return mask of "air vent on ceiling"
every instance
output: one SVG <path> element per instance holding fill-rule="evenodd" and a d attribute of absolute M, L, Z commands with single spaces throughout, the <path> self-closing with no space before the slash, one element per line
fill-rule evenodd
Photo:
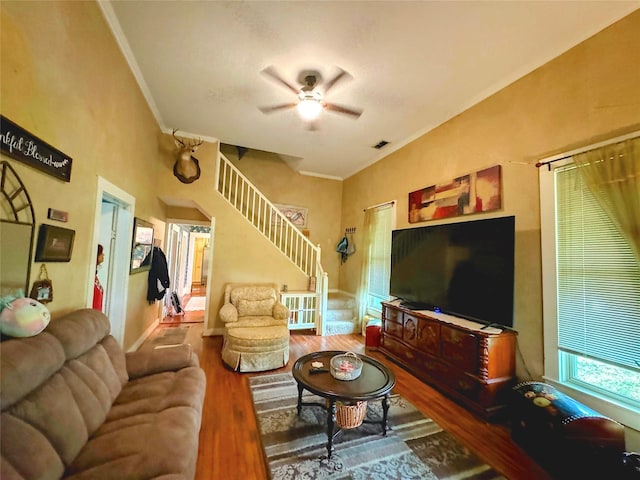
<path fill-rule="evenodd" d="M 382 140 L 380 141 L 371 148 L 380 149 L 387 145 L 389 142 L 385 140 Z"/>

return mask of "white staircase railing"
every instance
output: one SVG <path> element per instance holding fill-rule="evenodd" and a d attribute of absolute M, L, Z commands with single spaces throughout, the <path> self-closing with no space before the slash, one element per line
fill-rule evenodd
<path fill-rule="evenodd" d="M 325 316 L 328 291 L 328 278 L 321 265 L 321 248 L 315 245 L 266 198 L 225 156 L 219 152 L 219 160 L 216 178 L 216 190 L 263 235 L 306 275 L 316 279 L 316 287 L 315 292 L 308 292 L 303 297 L 315 297 L 320 301 L 315 301 L 313 319 L 307 312 L 303 324 L 314 324 L 317 334 L 322 335 L 324 330 L 322 320 Z"/>

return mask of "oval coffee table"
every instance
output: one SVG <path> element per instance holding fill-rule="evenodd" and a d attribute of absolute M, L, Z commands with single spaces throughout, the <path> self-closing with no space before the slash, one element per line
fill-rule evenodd
<path fill-rule="evenodd" d="M 330 372 L 330 361 L 333 356 L 346 353 L 342 351 L 323 351 L 308 354 L 298 359 L 293 365 L 292 374 L 298 385 L 298 394 L 297 411 L 300 416 L 302 406 L 319 406 L 327 411 L 327 450 L 329 459 L 334 451 L 333 440 L 343 431 L 340 427 L 336 429 L 336 401 L 342 401 L 346 402 L 369 401 L 378 399 L 382 401 L 383 416 L 381 420 L 371 420 L 365 419 L 363 423 L 381 424 L 382 434 L 386 437 L 390 393 L 395 384 L 395 376 L 386 366 L 374 359 L 367 356 L 358 354 L 363 363 L 361 375 L 355 380 L 345 381 L 335 379 Z M 328 405 L 316 402 L 302 402 L 302 394 L 304 389 L 328 400 Z M 322 362 L 327 372 L 311 373 L 311 362 Z"/>

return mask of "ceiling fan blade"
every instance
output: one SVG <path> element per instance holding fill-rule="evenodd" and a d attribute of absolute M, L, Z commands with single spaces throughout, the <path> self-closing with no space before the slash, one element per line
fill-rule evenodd
<path fill-rule="evenodd" d="M 281 77 L 273 67 L 269 66 L 264 69 L 261 73 L 270 77 L 274 80 L 287 88 L 297 95 L 299 93 L 299 89 L 297 89 Z"/>
<path fill-rule="evenodd" d="M 282 104 L 266 107 L 259 107 L 259 108 L 262 112 L 266 114 L 285 109 L 292 108 L 296 107 L 297 103 L 285 103 L 287 104 Z"/>
<path fill-rule="evenodd" d="M 348 78 L 352 76 L 345 71 L 346 70 L 338 69 L 340 70 L 338 74 L 333 78 L 325 83 L 324 92 L 325 95 L 334 85 L 344 78 Z"/>
<path fill-rule="evenodd" d="M 359 118 L 363 112 L 362 110 L 358 110 L 341 106 L 336 104 L 325 102 L 322 106 L 327 110 L 345 114 L 352 116 L 356 118 Z"/>

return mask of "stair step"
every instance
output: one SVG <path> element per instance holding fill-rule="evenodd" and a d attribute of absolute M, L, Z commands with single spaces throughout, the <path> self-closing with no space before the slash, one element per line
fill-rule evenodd
<path fill-rule="evenodd" d="M 326 323 L 325 332 L 326 336 L 346 334 L 358 333 L 358 329 L 355 323 L 348 321 L 331 321 Z"/>
<path fill-rule="evenodd" d="M 328 309 L 326 315 L 328 321 L 354 321 L 355 315 L 353 309 Z"/>
<path fill-rule="evenodd" d="M 341 294 L 331 293 L 328 295 L 327 308 L 330 309 L 355 308 L 356 304 L 355 299 L 352 297 Z"/>

